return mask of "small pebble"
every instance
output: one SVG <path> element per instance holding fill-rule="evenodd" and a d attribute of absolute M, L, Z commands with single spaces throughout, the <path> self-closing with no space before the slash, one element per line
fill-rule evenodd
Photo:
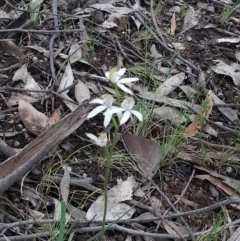
<path fill-rule="evenodd" d="M 20 146 L 20 142 L 18 141 L 14 141 L 14 147 L 19 147 Z"/>
<path fill-rule="evenodd" d="M 39 59 L 35 56 L 32 58 L 33 62 L 37 62 L 38 60 Z"/>
<path fill-rule="evenodd" d="M 227 173 L 230 174 L 233 172 L 233 168 L 231 167 L 227 167 L 226 170 Z"/>
<path fill-rule="evenodd" d="M 16 130 L 17 131 L 21 131 L 23 129 L 23 125 L 22 124 L 18 124 L 18 126 L 17 124 L 15 128 Z"/>
<path fill-rule="evenodd" d="M 96 10 L 93 14 L 93 22 L 97 24 L 100 24 L 104 22 L 104 15 L 102 11 L 98 10 Z"/>

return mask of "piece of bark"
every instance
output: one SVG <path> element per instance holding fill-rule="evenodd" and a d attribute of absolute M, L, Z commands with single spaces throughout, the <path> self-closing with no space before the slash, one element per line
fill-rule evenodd
<path fill-rule="evenodd" d="M 240 240 L 240 227 L 238 227 L 238 228 L 235 232 L 227 241 L 236 241 Z"/>
<path fill-rule="evenodd" d="M 18 153 L 0 164 L 0 195 L 5 191 L 15 182 L 19 179 L 23 177 L 26 172 L 27 172 L 56 145 L 65 138 L 69 136 L 73 132 L 86 120 L 86 117 L 90 109 L 90 105 L 86 105 L 88 107 L 80 106 L 73 112 L 68 115 L 59 122 L 54 125 L 48 129 L 36 138 L 28 145 Z"/>

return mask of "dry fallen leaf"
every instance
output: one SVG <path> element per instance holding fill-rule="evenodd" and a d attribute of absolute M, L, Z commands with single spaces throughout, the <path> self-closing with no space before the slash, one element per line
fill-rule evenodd
<path fill-rule="evenodd" d="M 41 91 L 42 90 L 38 83 L 37 83 L 28 71 L 27 68 L 27 64 L 24 64 L 16 71 L 12 79 L 13 82 L 21 80 L 24 82 L 24 89 L 32 90 L 36 91 L 37 90 Z M 34 92 L 30 91 L 29 94 L 30 95 L 36 98 L 38 98 L 43 97 L 44 93 L 40 92 Z"/>
<path fill-rule="evenodd" d="M 31 104 L 23 100 L 20 100 L 19 103 L 18 109 L 20 118 L 24 124 L 27 129 L 34 134 L 37 135 L 41 134 L 44 130 L 45 131 L 48 121 L 48 117 L 34 108 Z"/>
<path fill-rule="evenodd" d="M 238 120 L 238 113 L 234 110 L 229 107 L 217 107 L 219 111 L 223 114 L 230 120 L 233 122 Z M 219 99 L 219 97 L 213 93 L 213 95 L 212 95 L 214 103 L 217 104 L 225 105 L 226 103 Z"/>
<path fill-rule="evenodd" d="M 90 91 L 88 87 L 87 87 L 85 83 L 84 83 L 80 80 L 78 80 L 78 82 L 76 86 L 75 87 L 75 97 L 79 104 L 80 104 L 89 99 L 90 99 Z"/>
<path fill-rule="evenodd" d="M 135 211 L 135 209 L 128 205 L 124 203 L 120 203 L 126 200 L 131 200 L 132 198 L 133 191 L 136 190 L 136 189 L 138 185 L 135 180 L 133 176 L 129 176 L 127 180 L 123 181 L 119 181 L 118 184 L 108 191 L 107 198 L 108 196 L 107 207 L 107 214 L 106 218 L 109 219 L 116 219 L 120 218 L 124 220 L 128 219 L 132 216 Z M 86 216 L 87 220 L 98 220 L 102 221 L 103 216 L 104 212 L 104 197 L 105 196 L 101 195 L 93 202 L 91 206 L 88 210 Z"/>
<path fill-rule="evenodd" d="M 185 228 L 182 224 L 171 221 L 165 220 L 162 224 L 165 229 L 169 234 L 180 235 L 182 236 L 187 234 L 189 233 L 186 227 Z"/>
<path fill-rule="evenodd" d="M 186 31 L 196 26 L 199 22 L 199 16 L 198 18 L 199 12 L 195 11 L 193 7 L 192 6 L 188 6 L 188 9 L 185 15 L 184 19 L 183 28 L 183 29 L 181 30 Z"/>
<path fill-rule="evenodd" d="M 173 37 L 175 35 L 176 25 L 176 21 L 175 12 L 174 12 L 171 19 L 171 23 L 170 32 Z"/>
<path fill-rule="evenodd" d="M 138 167 L 147 177 L 152 178 L 158 170 L 160 162 L 161 151 L 161 147 L 154 141 L 147 138 L 142 137 L 138 136 L 128 133 L 124 133 L 122 136 L 123 144 L 124 142 L 125 147 L 131 156 L 133 160 L 137 163 Z"/>
<path fill-rule="evenodd" d="M 207 180 L 222 190 L 227 194 L 233 198 L 236 197 L 236 198 L 240 198 L 240 196 L 236 191 L 235 189 L 224 183 L 222 181 L 220 178 L 212 176 L 210 174 L 207 174 L 203 175 L 196 175 L 195 178 L 197 178 L 201 180 Z"/>
<path fill-rule="evenodd" d="M 169 78 L 157 88 L 156 92 L 158 96 L 167 96 L 169 94 L 179 86 L 183 81 L 185 77 L 185 73 L 182 72 L 182 73 L 177 74 Z"/>
<path fill-rule="evenodd" d="M 60 107 L 56 109 L 49 118 L 47 124 L 46 128 L 48 129 L 50 127 L 60 121 L 61 117 L 61 111 Z"/>
<path fill-rule="evenodd" d="M 218 178 L 222 180 L 222 182 L 234 189 L 236 190 L 236 192 L 240 194 L 240 189 L 239 191 L 240 185 L 240 181 L 223 175 L 219 174 L 215 171 L 211 171 L 207 169 L 202 166 L 197 166 L 195 165 L 196 168 L 202 171 L 206 171 L 208 173 L 212 176 Z"/>
<path fill-rule="evenodd" d="M 74 42 L 71 46 L 69 52 L 70 63 L 74 63 L 78 61 L 82 58 L 82 52 L 81 47 L 78 43 Z"/>
<path fill-rule="evenodd" d="M 200 128 L 200 126 L 199 122 L 195 121 L 193 122 L 189 125 L 188 126 L 185 130 L 184 133 L 186 136 L 191 137 L 195 136 L 198 132 Z"/>
<path fill-rule="evenodd" d="M 240 73 L 239 75 L 240 69 L 240 64 L 234 63 L 232 63 L 229 65 L 223 62 L 223 61 L 219 59 L 214 61 L 217 63 L 212 68 L 212 69 L 215 73 L 230 76 L 233 80 L 234 84 L 239 87 L 240 85 Z"/>
<path fill-rule="evenodd" d="M 209 90 L 207 94 L 206 98 L 202 104 L 201 107 L 200 111 L 202 116 L 205 118 L 209 118 L 210 115 L 212 111 L 213 105 L 213 94 L 211 90 Z M 189 137 L 192 137 L 196 135 L 200 129 L 201 125 L 201 124 L 200 120 L 195 120 L 185 129 L 184 134 Z"/>
<path fill-rule="evenodd" d="M 70 175 L 69 171 L 71 171 L 71 168 L 67 166 L 65 166 L 63 168 L 64 170 L 64 174 L 60 183 L 60 189 L 63 201 L 67 204 L 68 196 L 69 196 L 70 182 Z"/>
<path fill-rule="evenodd" d="M 64 74 L 60 82 L 60 83 L 58 91 L 59 91 L 66 88 L 67 87 L 72 85 L 73 83 L 74 78 L 71 66 L 69 62 L 68 63 L 65 70 Z M 67 94 L 70 90 L 68 89 L 61 93 L 61 94 L 63 93 Z"/>
<path fill-rule="evenodd" d="M 211 90 L 209 90 L 207 94 L 206 98 L 203 105 L 201 107 L 201 112 L 204 117 L 208 119 L 212 111 L 213 105 L 213 98 L 212 96 L 213 94 Z"/>

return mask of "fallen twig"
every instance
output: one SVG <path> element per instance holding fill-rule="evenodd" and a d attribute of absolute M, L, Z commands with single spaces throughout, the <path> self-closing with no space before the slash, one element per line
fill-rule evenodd
<path fill-rule="evenodd" d="M 80 106 L 73 112 L 68 115 L 59 122 L 54 125 L 44 132 L 18 153 L 4 162 L 0 164 L 0 170 L 1 168 L 0 177 L 0 194 L 7 190 L 14 182 L 21 178 L 28 171 L 58 143 L 62 140 L 68 136 L 78 128 L 86 119 L 87 114 L 90 109 L 89 105 L 86 106 L 88 107 Z"/>
<path fill-rule="evenodd" d="M 5 156 L 10 157 L 16 154 L 16 152 L 13 148 L 8 145 L 0 138 L 0 152 L 2 152 Z"/>
<path fill-rule="evenodd" d="M 53 82 L 54 84 L 55 82 L 56 77 L 54 64 L 53 47 L 53 43 L 55 39 L 59 36 L 59 33 L 55 32 L 52 36 L 49 43 L 49 52 L 50 66 Z M 59 25 L 58 21 L 57 12 L 58 1 L 56 0 L 52 0 L 52 8 L 54 24 L 54 30 L 57 31 L 59 30 Z"/>

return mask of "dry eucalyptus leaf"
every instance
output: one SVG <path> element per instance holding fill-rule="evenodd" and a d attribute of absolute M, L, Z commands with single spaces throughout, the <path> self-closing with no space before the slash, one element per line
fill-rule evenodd
<path fill-rule="evenodd" d="M 79 207 L 75 207 L 68 203 L 67 205 L 67 209 L 70 215 L 75 219 L 79 221 L 85 221 L 86 213 L 85 211 L 80 210 L 80 208 Z"/>
<path fill-rule="evenodd" d="M 47 127 L 46 127 L 47 129 L 53 125 L 60 121 L 61 117 L 61 111 L 60 107 L 56 109 L 49 118 L 47 123 Z"/>
<path fill-rule="evenodd" d="M 165 96 L 172 92 L 175 89 L 183 82 L 185 75 L 185 73 L 180 73 L 173 76 L 168 79 L 157 88 L 156 92 L 158 95 L 159 96 Z"/>
<path fill-rule="evenodd" d="M 124 15 L 128 14 L 134 11 L 134 9 L 132 9 L 125 7 L 116 7 L 111 4 L 107 4 L 98 3 L 90 5 L 90 7 L 103 11 L 110 13 L 118 13 Z"/>
<path fill-rule="evenodd" d="M 81 31 L 79 33 L 80 38 L 82 43 L 87 43 L 87 42 L 89 39 L 87 31 L 82 18 L 80 18 L 78 24 L 79 28 Z"/>
<path fill-rule="evenodd" d="M 240 62 L 240 51 L 239 50 L 235 52 L 235 56 L 238 61 Z"/>
<path fill-rule="evenodd" d="M 240 87 L 240 64 L 233 63 L 230 65 L 229 65 L 225 63 L 221 60 L 217 59 L 219 60 L 214 61 L 217 63 L 216 65 L 212 67 L 212 69 L 215 73 L 230 76 L 233 80 L 234 84 L 239 87 Z"/>
<path fill-rule="evenodd" d="M 240 198 L 240 194 L 235 192 L 237 191 L 236 190 L 228 185 L 222 182 L 222 180 L 218 177 L 211 176 L 210 174 L 206 174 L 204 175 L 196 175 L 195 178 L 197 178 L 201 180 L 207 180 L 225 192 L 225 193 L 229 195 L 233 198 L 235 197 L 236 198 Z"/>
<path fill-rule="evenodd" d="M 27 208 L 29 209 L 27 209 L 30 215 L 33 220 L 42 220 L 45 215 L 44 213 L 43 215 L 43 213 L 33 209 Z"/>
<path fill-rule="evenodd" d="M 226 107 L 217 107 L 220 112 L 226 116 L 229 120 L 233 121 L 237 121 L 238 119 L 238 115 L 236 111 L 231 109 L 232 108 Z M 217 97 L 219 96 L 216 96 L 213 92 L 212 97 L 215 104 L 225 104 L 225 102 L 224 102 Z"/>
<path fill-rule="evenodd" d="M 122 202 L 126 200 L 131 200 L 132 198 L 133 191 L 136 190 L 136 189 L 138 185 L 135 180 L 133 176 L 131 176 L 126 180 L 118 183 L 118 184 L 108 191 L 107 212 L 107 219 L 117 219 L 121 217 L 121 219 L 129 219 L 135 211 L 133 208 L 131 211 L 131 206 L 128 205 L 120 202 Z M 104 197 L 105 196 L 101 195 L 93 202 L 91 206 L 88 210 L 86 216 L 87 220 L 100 220 L 102 221 L 104 210 Z"/>
<path fill-rule="evenodd" d="M 198 13 L 196 12 L 195 11 L 193 7 L 189 5 L 188 4 L 188 9 L 185 16 L 183 25 L 183 29 L 181 30 L 186 31 L 196 26 L 197 26 L 198 22 L 199 22 Z"/>
<path fill-rule="evenodd" d="M 200 125 L 199 122 L 195 121 L 193 122 L 189 125 L 187 127 L 184 132 L 185 135 L 189 137 L 192 137 L 196 135 L 200 129 Z"/>
<path fill-rule="evenodd" d="M 32 133 L 36 135 L 38 135 L 45 131 L 48 121 L 48 117 L 34 108 L 31 104 L 23 100 L 20 100 L 19 103 L 18 109 L 20 118 L 24 124 L 27 129 Z"/>
<path fill-rule="evenodd" d="M 184 235 L 190 234 L 189 233 L 189 231 L 182 225 L 178 223 L 171 221 L 165 220 L 162 224 L 168 233 L 171 234 L 177 235 L 179 234 L 183 236 Z"/>
<path fill-rule="evenodd" d="M 196 168 L 200 170 L 205 171 L 211 175 L 212 176 L 217 177 L 215 178 L 219 178 L 223 181 L 222 182 L 228 185 L 234 189 L 240 194 L 240 189 L 239 191 L 240 185 L 240 181 L 223 175 L 219 174 L 215 171 L 211 171 L 207 169 L 202 166 L 195 166 Z M 221 156 L 223 159 L 223 154 L 221 152 L 222 156 Z"/>
<path fill-rule="evenodd" d="M 75 97 L 79 104 L 80 104 L 89 99 L 90 99 L 90 92 L 87 86 L 80 80 L 78 80 L 78 82 L 76 86 L 75 87 Z"/>
<path fill-rule="evenodd" d="M 150 51 L 151 55 L 150 53 L 151 58 L 155 59 L 159 59 L 163 58 L 163 55 L 159 53 L 157 49 L 155 44 L 152 44 L 151 49 L 150 47 Z"/>
<path fill-rule="evenodd" d="M 187 205 L 195 208 L 196 210 L 198 206 L 199 205 L 195 202 L 191 201 L 184 197 L 181 197 L 181 195 L 175 194 L 176 195 L 172 195 L 176 198 L 177 201 L 179 198 L 180 201 L 178 202 L 183 203 Z"/>
<path fill-rule="evenodd" d="M 122 135 L 122 139 L 126 149 L 129 153 L 134 161 L 136 161 L 137 164 L 139 169 L 149 178 L 151 178 L 155 175 L 158 170 L 160 164 L 161 152 L 161 148 L 157 143 L 150 139 L 138 136 L 129 133 L 125 133 Z"/>
<path fill-rule="evenodd" d="M 9 40 L 1 40 L 0 43 L 0 52 L 5 52 L 10 55 L 14 56 L 20 59 L 21 60 L 23 60 L 25 57 L 25 55 L 19 47 L 13 42 Z"/>
<path fill-rule="evenodd" d="M 15 73 L 12 79 L 13 82 L 21 80 L 25 83 L 27 82 L 27 80 L 29 73 L 28 73 L 26 64 L 25 64 L 21 66 Z"/>
<path fill-rule="evenodd" d="M 176 27 L 176 22 L 175 11 L 172 16 L 171 21 L 170 32 L 173 37 L 175 35 Z"/>
<path fill-rule="evenodd" d="M 69 85 L 70 87 L 73 83 L 74 78 L 71 66 L 69 62 L 68 63 L 66 67 L 65 71 L 60 83 L 58 90 L 59 91 L 68 87 Z M 62 93 L 66 93 L 66 95 L 69 91 L 69 89 L 65 91 Z"/>
<path fill-rule="evenodd" d="M 15 73 L 12 80 L 14 82 L 20 80 L 21 80 L 25 83 L 24 88 L 24 89 L 33 90 L 41 90 L 41 88 L 38 84 L 33 78 L 30 74 L 27 69 L 27 65 L 25 64 L 21 66 Z M 30 91 L 29 94 L 34 97 L 37 98 L 43 97 L 44 95 L 44 93 L 38 92 L 34 92 Z"/>
<path fill-rule="evenodd" d="M 54 212 L 54 220 L 58 220 L 57 221 L 61 220 L 61 207 L 62 203 L 58 200 L 54 198 L 53 197 L 55 209 Z M 71 217 L 68 213 L 66 213 L 65 224 L 67 224 Z"/>
<path fill-rule="evenodd" d="M 197 94 L 197 91 L 191 87 L 186 85 L 182 85 L 178 87 L 185 93 L 185 94 L 191 101 L 196 94 Z"/>
<path fill-rule="evenodd" d="M 64 92 L 60 94 L 62 95 L 61 96 L 64 98 L 63 101 L 72 112 L 78 107 L 78 105 L 73 103 L 74 101 Z"/>
<path fill-rule="evenodd" d="M 65 166 L 63 167 L 64 171 L 64 174 L 60 183 L 60 190 L 62 198 L 62 199 L 66 204 L 69 202 L 67 202 L 69 194 L 70 182 L 70 175 L 69 171 L 71 171 L 71 168 L 67 166 Z"/>
<path fill-rule="evenodd" d="M 212 113 L 213 103 L 214 105 L 213 100 L 213 94 L 211 90 L 209 90 L 206 96 L 205 103 L 206 101 L 206 107 L 205 105 L 201 107 L 201 112 L 204 117 L 208 119 L 211 113 Z"/>
<path fill-rule="evenodd" d="M 199 113 L 200 113 L 200 106 L 192 103 L 190 102 L 185 101 L 181 100 L 173 99 L 163 96 L 159 96 L 155 93 L 146 91 L 142 91 L 138 96 L 142 98 L 158 102 L 159 103 L 163 103 L 172 106 L 178 107 L 182 109 L 189 110 L 194 110 L 194 112 Z"/>
<path fill-rule="evenodd" d="M 74 42 L 71 46 L 69 52 L 70 63 L 74 63 L 78 61 L 82 58 L 82 51 L 80 45 L 78 43 Z"/>
<path fill-rule="evenodd" d="M 29 103 L 32 103 L 37 102 L 37 99 L 33 97 L 19 93 L 12 93 L 11 97 L 9 97 L 11 98 L 7 100 L 7 103 L 12 106 L 13 106 L 18 104 L 20 100 L 23 100 Z"/>
<path fill-rule="evenodd" d="M 183 123 L 187 121 L 187 119 L 182 112 L 181 112 L 175 108 L 166 106 L 161 106 L 163 107 L 154 108 L 153 111 L 153 117 L 158 119 L 159 120 L 167 120 L 174 124 L 174 125 L 178 125 L 179 123 Z"/>

